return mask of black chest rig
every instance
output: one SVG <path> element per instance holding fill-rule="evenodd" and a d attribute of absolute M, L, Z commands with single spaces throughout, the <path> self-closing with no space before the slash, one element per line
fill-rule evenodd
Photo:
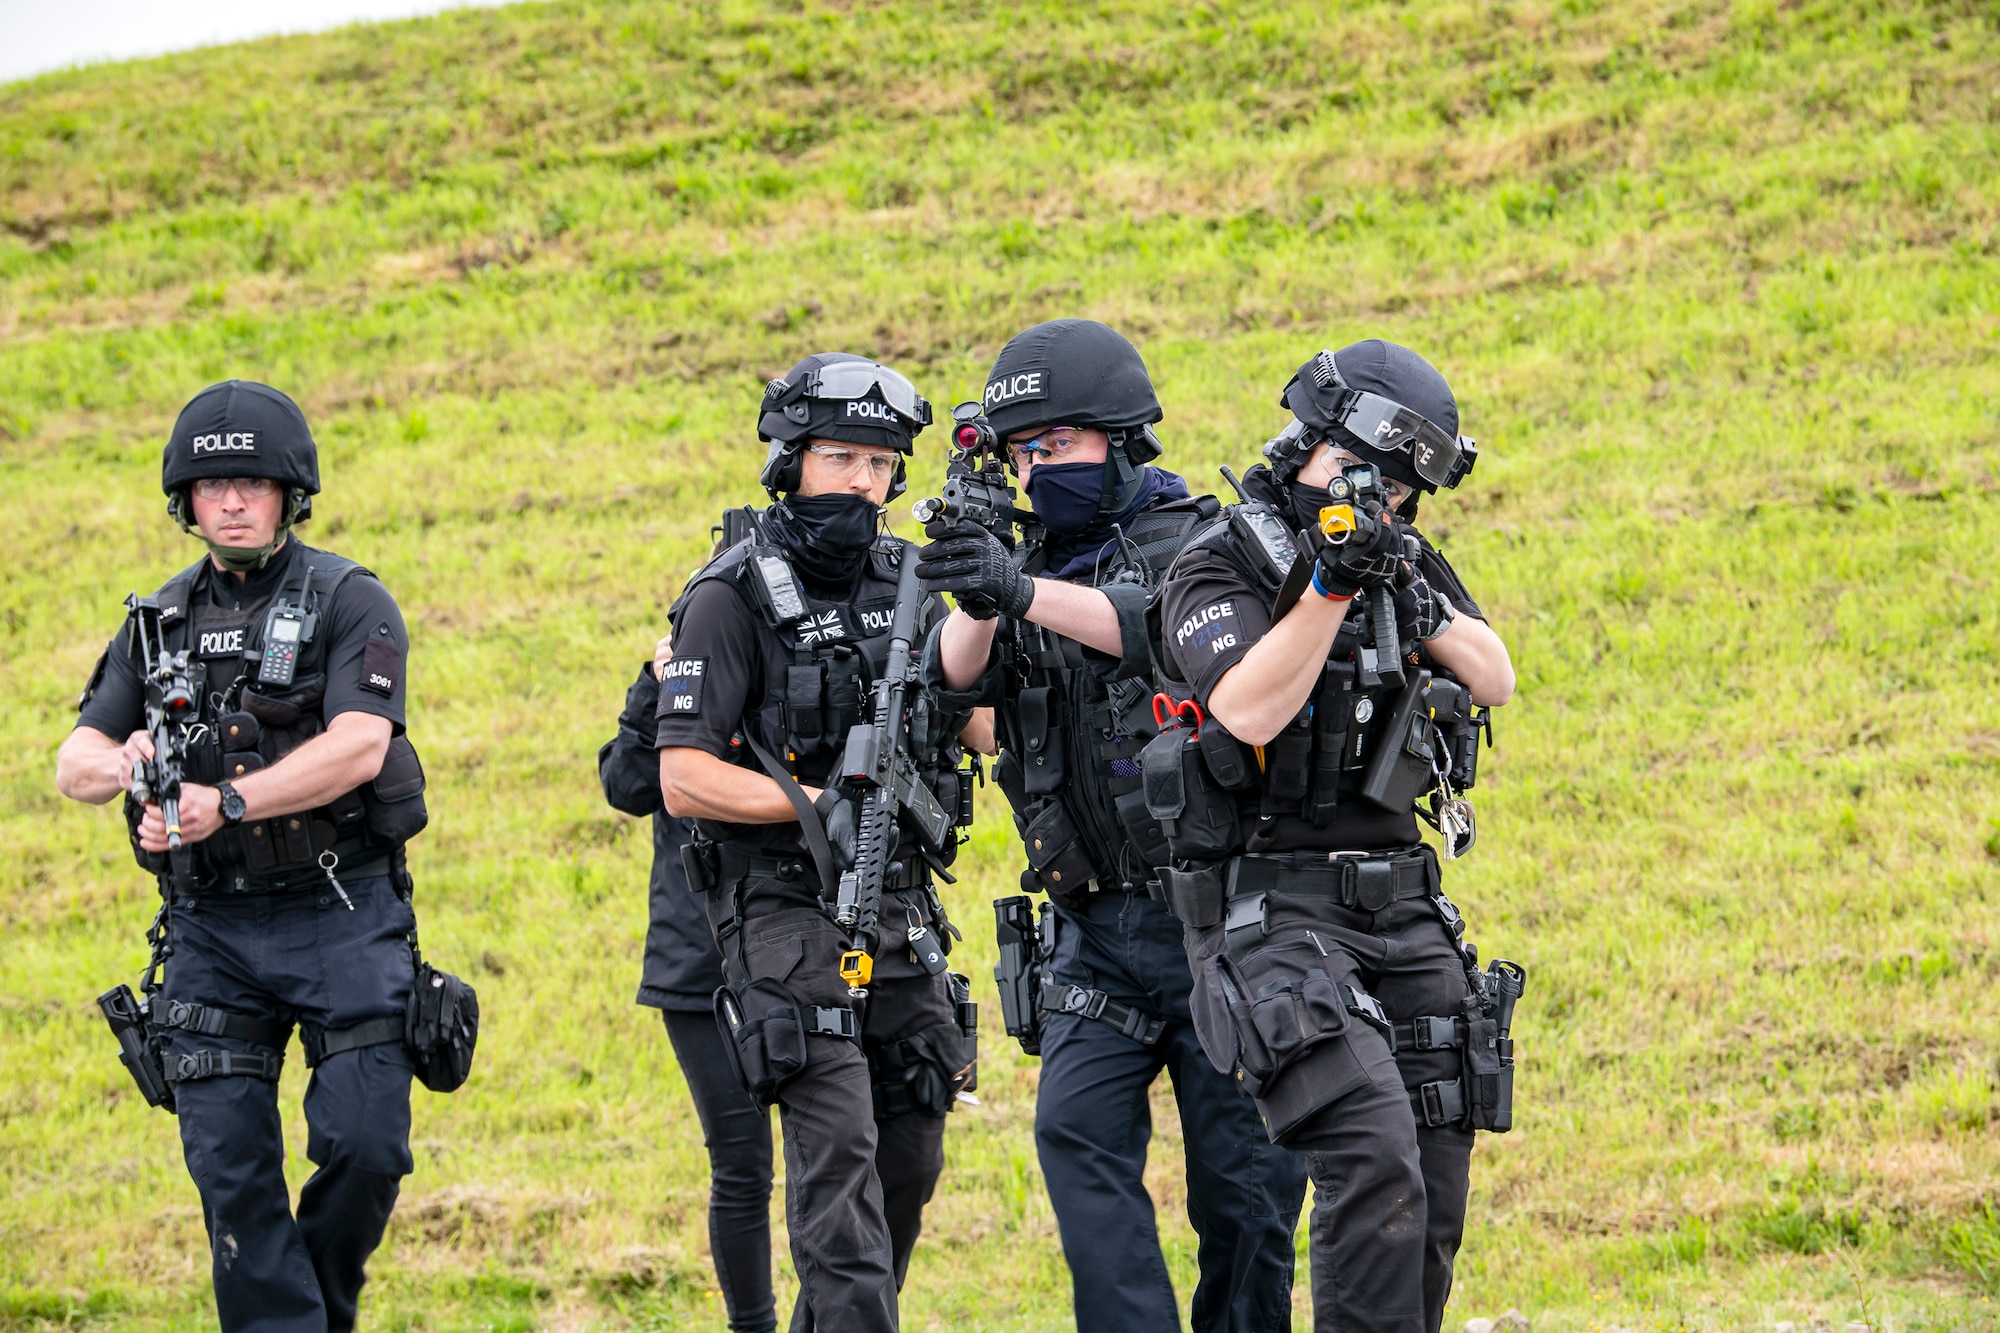
<path fill-rule="evenodd" d="M 1184 728 L 1178 717 L 1142 754 L 1149 811 L 1164 822 L 1175 861 L 1208 861 L 1269 846 L 1276 819 L 1293 816 L 1325 829 L 1342 806 L 1358 802 L 1389 816 L 1415 813 L 1448 832 L 1447 853 L 1470 848 L 1470 806 L 1457 794 L 1472 787 L 1485 710 L 1474 708 L 1467 691 L 1405 634 L 1397 641 L 1402 680 L 1385 679 L 1375 656 L 1375 639 L 1359 600 L 1332 645 L 1313 694 L 1285 728 L 1262 747 L 1244 746 L 1213 718 L 1203 718 L 1197 730 Z M 1296 539 L 1275 507 L 1255 499 L 1226 508 L 1223 520 L 1197 539 L 1242 571 L 1272 609 L 1296 555 Z M 1187 687 L 1175 681 L 1172 693 L 1185 698 Z"/>
<path fill-rule="evenodd" d="M 278 762 L 326 728 L 322 708 L 326 683 L 323 620 L 338 588 L 351 576 L 373 576 L 352 560 L 302 547 L 277 585 L 237 607 L 217 605 L 199 579 L 219 577 L 205 560 L 176 576 L 157 593 L 163 647 L 171 653 L 187 650 L 201 709 L 190 729 L 187 779 L 205 785 L 236 780 Z M 407 736 L 396 736 L 375 779 L 323 806 L 226 828 L 193 847 L 192 882 L 200 891 L 268 891 L 324 881 L 323 856 L 351 868 L 383 860 L 427 824 L 422 767 Z M 299 635 L 290 649 L 290 684 L 259 682 L 273 604 L 293 608 Z M 138 862 L 156 875 L 168 871 L 167 856 L 140 851 L 135 837 L 139 807 L 128 798 L 127 817 Z"/>
<path fill-rule="evenodd" d="M 885 670 L 896 595 L 895 537 L 880 537 L 849 598 L 829 601 L 813 595 L 781 548 L 752 539 L 741 542 L 716 557 L 690 581 L 668 614 L 677 625 L 689 594 L 702 582 L 729 580 L 756 614 L 762 635 L 764 678 L 752 697 L 759 700 L 732 744 L 731 762 L 762 771 L 749 742 L 761 745 L 800 782 L 826 787 L 842 760 L 849 730 L 869 717 L 871 685 Z M 948 771 L 957 766 L 954 735 L 917 736 L 915 750 L 934 763 L 933 786 L 955 820 L 960 803 L 960 782 Z M 748 850 L 795 855 L 801 850 L 798 826 L 790 824 L 719 826 L 728 836 L 716 838 Z M 920 632 L 929 622 L 926 614 L 919 616 Z"/>
<path fill-rule="evenodd" d="M 1150 702 L 1163 683 L 1152 672 L 1114 678 L 1108 669 L 1087 662 L 1081 645 L 1027 621 L 1005 620 L 998 638 L 1005 706 L 996 710 L 1002 753 L 993 774 L 1011 804 L 1030 864 L 1021 881 L 1024 891 L 1046 890 L 1056 901 L 1072 905 L 1092 891 L 1142 892 L 1170 853 L 1160 825 L 1147 811 L 1138 756 L 1158 730 Z M 1219 512 L 1212 496 L 1157 505 L 1135 516 L 1121 546 L 1094 585 L 1133 611 L 1148 604 L 1175 555 L 1192 535 Z M 1045 555 L 1032 543 L 1019 556 L 1028 572 L 1036 572 Z M 1140 632 L 1141 618 L 1121 611 L 1120 622 L 1128 635 Z"/>

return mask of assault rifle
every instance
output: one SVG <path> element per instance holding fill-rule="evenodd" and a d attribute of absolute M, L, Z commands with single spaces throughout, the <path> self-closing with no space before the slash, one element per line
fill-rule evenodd
<path fill-rule="evenodd" d="M 927 525 L 940 518 L 954 522 L 969 521 L 989 531 L 1012 547 L 1014 526 L 1035 523 L 1034 515 L 1013 505 L 1017 493 L 1007 469 L 1004 450 L 979 401 L 968 401 L 953 408 L 954 427 L 942 495 L 918 501 L 911 510 L 919 522 Z"/>
<path fill-rule="evenodd" d="M 1318 523 L 1304 529 L 1305 545 L 1281 588 L 1273 612 L 1274 623 L 1292 607 L 1308 586 L 1318 551 L 1323 545 L 1372 540 L 1383 526 L 1395 523 L 1378 470 L 1370 465 L 1350 466 L 1329 481 L 1328 490 L 1333 503 L 1321 510 Z M 1369 601 L 1365 604 L 1373 646 L 1358 650 L 1359 685 L 1368 689 L 1382 684 L 1400 688 L 1405 682 L 1392 587 L 1380 585 L 1365 590 Z M 1414 562 L 1418 554 L 1417 539 L 1405 532 L 1402 537 L 1406 559 Z"/>
<path fill-rule="evenodd" d="M 911 652 L 918 612 L 924 597 L 917 577 L 915 552 L 903 549 L 886 666 L 874 684 L 872 719 L 850 729 L 839 777 L 863 793 L 858 820 L 854 866 L 840 874 L 834 920 L 850 933 L 850 947 L 841 957 L 839 971 L 854 996 L 863 996 L 872 977 L 874 938 L 885 881 L 905 824 L 914 829 L 926 857 L 944 851 L 955 824 L 918 770 L 912 751 L 932 743 L 929 698 L 921 688 L 911 688 L 917 668 Z"/>
<path fill-rule="evenodd" d="M 160 608 L 156 598 L 142 598 L 135 592 L 125 599 L 132 625 L 129 647 L 145 683 L 144 719 L 154 753 L 150 760 L 135 761 L 131 786 L 132 798 L 143 804 L 159 804 L 165 823 L 170 856 L 181 849 L 179 802 L 186 769 L 189 725 L 198 711 L 198 692 L 191 673 L 186 649 L 169 656 L 164 647 L 160 626 Z"/>

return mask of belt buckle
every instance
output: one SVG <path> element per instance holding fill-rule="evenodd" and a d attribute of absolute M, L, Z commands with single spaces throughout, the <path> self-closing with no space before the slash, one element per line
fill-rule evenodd
<path fill-rule="evenodd" d="M 1357 905 L 1364 910 L 1375 912 L 1388 907 L 1394 900 L 1394 865 L 1387 859 L 1354 860 L 1354 894 Z"/>

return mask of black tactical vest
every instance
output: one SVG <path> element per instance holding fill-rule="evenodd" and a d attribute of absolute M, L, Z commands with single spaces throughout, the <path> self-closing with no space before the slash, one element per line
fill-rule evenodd
<path fill-rule="evenodd" d="M 1478 733 L 1469 695 L 1404 632 L 1399 648 L 1404 681 L 1387 684 L 1363 667 L 1373 659 L 1372 639 L 1365 641 L 1364 619 L 1356 614 L 1342 624 L 1312 695 L 1287 726 L 1261 748 L 1241 744 L 1212 716 L 1177 748 L 1168 736 L 1141 758 L 1148 770 L 1178 769 L 1178 777 L 1154 770 L 1154 791 L 1173 790 L 1186 807 L 1171 842 L 1176 860 L 1207 860 L 1244 850 L 1259 851 L 1259 829 L 1268 836 L 1274 820 L 1297 818 L 1316 828 L 1328 828 L 1343 805 L 1373 815 L 1408 816 L 1437 785 L 1437 772 L 1450 774 L 1459 789 L 1469 787 Z M 1221 518 L 1189 543 L 1218 553 L 1239 570 L 1271 609 L 1297 552 L 1288 521 L 1273 503 L 1254 499 L 1223 509 Z M 1170 692 L 1186 698 L 1189 688 L 1174 678 Z"/>
<path fill-rule="evenodd" d="M 1138 755 L 1157 730 L 1150 701 L 1163 684 L 1153 671 L 1117 679 L 1086 662 L 1082 645 L 1026 621 L 1004 620 L 998 643 L 1005 702 L 996 712 L 1002 751 L 993 773 L 1013 809 L 1030 865 L 1021 877 L 1024 891 L 1046 890 L 1056 901 L 1073 905 L 1091 891 L 1144 892 L 1154 868 L 1167 862 L 1168 848 L 1160 827 L 1146 809 Z M 1114 595 L 1148 599 L 1188 538 L 1219 511 L 1215 499 L 1204 496 L 1157 505 L 1135 516 L 1126 533 L 1133 550 L 1106 557 L 1108 568 L 1096 584 Z M 1031 574 L 1039 568 L 1044 552 L 1030 544 L 1017 557 Z"/>
<path fill-rule="evenodd" d="M 354 561 L 299 545 L 286 576 L 269 592 L 238 610 L 215 605 L 200 580 L 218 577 L 205 557 L 158 590 L 162 646 L 169 654 L 187 650 L 201 708 L 189 750 L 187 779 L 203 785 L 238 779 L 275 763 L 325 729 L 324 615 L 339 587 L 352 576 L 374 577 Z M 323 876 L 320 857 L 329 852 L 345 866 L 379 860 L 422 830 L 427 823 L 422 766 L 406 735 L 393 738 L 378 777 L 321 808 L 244 823 L 194 845 L 193 882 L 199 890 L 256 891 L 311 883 Z M 316 617 L 314 632 L 300 644 L 292 684 L 283 688 L 256 683 L 267 611 L 281 597 Z M 135 837 L 139 808 L 127 798 L 127 815 L 139 864 L 156 875 L 167 871 L 167 857 L 140 850 Z"/>
<path fill-rule="evenodd" d="M 754 704 L 732 741 L 729 761 L 755 771 L 765 771 L 747 742 L 756 741 L 802 784 L 828 786 L 842 758 L 849 730 L 870 716 L 872 685 L 886 667 L 900 558 L 914 558 L 914 546 L 886 534 L 878 537 L 850 597 L 827 601 L 809 588 L 781 549 L 753 539 L 742 541 L 716 556 L 690 580 L 668 612 L 676 628 L 690 595 L 702 582 L 727 581 L 753 613 L 760 630 L 764 679 L 748 693 Z M 963 720 L 938 717 L 921 698 L 917 704 L 921 733 L 913 736 L 913 755 L 947 811 L 956 819 L 960 803 L 957 731 Z M 805 852 L 796 824 L 742 825 L 701 819 L 696 823 L 705 838 L 752 854 L 797 857 Z M 914 652 L 922 653 L 922 637 L 933 620 L 935 600 L 927 597 L 919 614 Z"/>

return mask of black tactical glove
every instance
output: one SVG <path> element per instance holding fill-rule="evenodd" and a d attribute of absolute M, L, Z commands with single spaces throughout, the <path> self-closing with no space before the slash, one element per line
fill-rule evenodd
<path fill-rule="evenodd" d="M 859 805 L 833 787 L 826 788 L 814 803 L 814 809 L 821 819 L 835 860 L 835 873 L 842 873 L 853 868 L 857 860 Z"/>
<path fill-rule="evenodd" d="M 1323 596 L 1351 597 L 1363 588 L 1394 587 L 1404 566 L 1404 548 L 1402 535 L 1386 515 L 1374 518 L 1341 544 L 1328 543 L 1319 550 L 1313 585 Z"/>
<path fill-rule="evenodd" d="M 925 530 L 934 540 L 919 551 L 918 576 L 927 593 L 953 593 L 960 608 L 975 619 L 991 619 L 998 614 L 1016 618 L 1024 616 L 1034 597 L 1033 580 L 1017 569 L 1008 550 L 993 534 L 974 524 L 933 523 Z"/>
<path fill-rule="evenodd" d="M 1399 628 L 1419 640 L 1428 642 L 1439 636 L 1450 623 L 1455 613 L 1444 595 L 1440 593 L 1414 568 L 1406 566 L 1395 595 L 1395 607 Z"/>

